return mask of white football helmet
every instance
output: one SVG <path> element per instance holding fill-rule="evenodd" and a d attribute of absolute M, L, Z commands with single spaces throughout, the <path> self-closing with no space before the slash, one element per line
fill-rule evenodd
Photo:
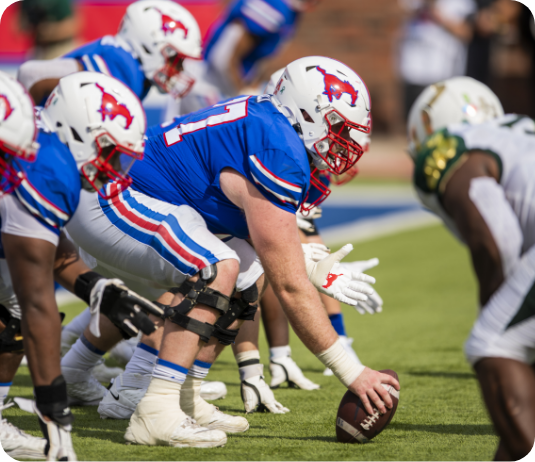
<path fill-rule="evenodd" d="M 327 170 L 337 175 L 343 173 L 352 167 L 363 154 L 364 149 L 361 144 L 363 135 L 369 135 L 371 129 L 370 120 L 371 100 L 367 89 L 361 78 L 347 66 L 331 58 L 313 56 L 296 60 L 286 67 L 274 90 L 274 94 L 283 107 L 282 111 L 298 132 L 313 160 L 315 166 L 320 170 Z"/>
<path fill-rule="evenodd" d="M 200 59 L 202 51 L 200 30 L 194 17 L 185 8 L 170 0 L 140 0 L 129 5 L 120 25 L 118 35 L 124 39 L 134 50 L 141 62 L 146 77 L 157 85 L 159 90 L 165 93 L 169 93 L 176 98 L 181 97 L 188 93 L 195 81 L 192 75 L 183 70 L 183 58 Z"/>
<path fill-rule="evenodd" d="M 133 181 L 126 175 L 134 161 L 143 158 L 146 123 L 145 113 L 137 96 L 125 85 L 117 79 L 100 73 L 90 72 L 79 72 L 62 78 L 47 100 L 44 108 L 40 114 L 41 120 L 53 131 L 57 133 L 61 141 L 68 146 L 76 162 L 81 175 L 84 189 L 91 191 L 96 189 L 102 197 L 109 198 L 101 188 L 109 180 L 115 181 L 125 190 Z"/>
<path fill-rule="evenodd" d="M 23 179 L 11 165 L 13 158 L 19 158 L 31 162 L 35 160 L 39 146 L 36 140 L 38 131 L 36 126 L 32 99 L 21 84 L 7 74 L 0 72 L 0 189 L 0 195 L 12 192 Z"/>
<path fill-rule="evenodd" d="M 411 157 L 415 160 L 419 150 L 426 138 L 436 131 L 455 123 L 479 124 L 504 115 L 503 108 L 497 96 L 484 84 L 470 77 L 454 77 L 429 86 L 423 90 L 412 106 L 409 114 L 407 128 L 409 144 L 408 150 Z"/>

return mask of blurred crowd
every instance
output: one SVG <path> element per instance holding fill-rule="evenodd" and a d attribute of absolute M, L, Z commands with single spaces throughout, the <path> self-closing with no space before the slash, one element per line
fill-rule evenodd
<path fill-rule="evenodd" d="M 399 0 L 405 14 L 398 58 L 399 75 L 403 83 L 403 103 L 405 117 L 416 98 L 426 85 L 455 76 L 468 75 L 494 88 L 499 95 L 505 91 L 502 87 L 515 78 L 524 77 L 532 81 L 534 50 L 534 30 L 533 17 L 528 8 L 518 2 L 510 0 Z M 534 112 L 534 103 L 528 109 L 531 116 Z"/>
<path fill-rule="evenodd" d="M 397 124 L 382 123 L 382 112 L 387 112 L 388 108 L 376 107 L 376 129 L 390 131 L 403 127 L 409 108 L 424 87 L 434 82 L 454 76 L 468 75 L 490 86 L 503 101 L 506 111 L 523 113 L 535 117 L 535 93 L 533 89 L 535 50 L 535 24 L 528 8 L 515 0 L 390 0 L 395 8 L 395 1 L 402 12 L 401 20 L 394 25 L 397 31 L 391 31 L 394 51 L 392 55 L 392 72 L 402 85 L 398 97 L 399 119 Z M 63 55 L 80 43 L 76 41 L 80 21 L 70 0 L 22 0 L 21 19 L 23 28 L 30 33 L 34 41 L 33 56 L 39 59 L 49 59 Z M 249 91 L 253 85 L 264 85 L 272 73 L 283 64 L 289 55 L 293 60 L 303 47 L 302 43 L 297 43 L 293 52 L 283 54 L 282 60 L 270 56 L 260 62 L 253 81 L 241 82 Z M 333 2 L 320 2 L 314 14 L 321 14 L 333 9 Z M 372 98 L 382 91 L 374 89 L 374 82 L 364 73 L 365 80 L 370 83 Z M 307 27 L 308 13 L 299 18 L 300 28 Z M 285 39 L 291 51 L 295 36 L 290 34 Z M 355 2 L 355 8 L 364 13 L 369 6 Z M 221 0 L 225 4 L 232 4 L 231 0 Z M 287 46 L 275 51 L 289 50 Z M 339 10 L 347 7 L 340 5 Z M 364 69 L 360 64 L 357 69 Z M 297 37 L 299 42 L 299 27 Z"/>

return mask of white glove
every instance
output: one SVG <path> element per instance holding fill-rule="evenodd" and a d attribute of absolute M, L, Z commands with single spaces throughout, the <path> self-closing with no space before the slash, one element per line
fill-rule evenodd
<path fill-rule="evenodd" d="M 379 258 L 372 258 L 372 259 L 361 261 L 346 262 L 342 262 L 339 264 L 348 271 L 360 273 L 367 271 L 369 269 L 376 267 L 379 263 Z"/>
<path fill-rule="evenodd" d="M 359 301 L 355 308 L 359 313 L 363 315 L 367 313 L 372 314 L 382 312 L 383 300 L 374 289 L 370 285 L 370 288 L 373 292 L 369 296 L 367 301 Z M 379 259 L 375 258 L 363 261 L 345 262 L 340 263 L 341 266 L 348 271 L 359 272 L 363 272 L 377 266 L 379 263 Z"/>
<path fill-rule="evenodd" d="M 321 207 L 316 207 L 310 211 L 307 215 L 305 215 L 299 211 L 296 214 L 298 228 L 304 231 L 313 231 L 315 227 L 309 220 L 312 219 L 319 219 L 322 215 L 322 211 Z"/>
<path fill-rule="evenodd" d="M 37 415 L 43 425 L 41 427 L 44 433 L 43 427 L 47 428 L 45 436 L 49 445 L 49 449 L 46 458 L 49 461 L 63 460 L 68 461 L 77 461 L 77 457 L 73 448 L 71 436 L 72 424 L 63 425 L 43 416 L 37 408 L 35 401 L 23 398 L 14 398 L 14 400 L 22 410 Z"/>
<path fill-rule="evenodd" d="M 267 410 L 275 414 L 283 414 L 291 411 L 275 400 L 274 394 L 267 384 L 262 376 L 258 374 L 258 376 L 251 377 L 241 382 L 241 393 L 246 413 L 252 413 L 256 410 L 260 412 Z"/>
<path fill-rule="evenodd" d="M 311 243 L 307 244 L 301 244 L 302 246 L 305 257 L 305 261 L 310 260 L 313 262 L 317 262 L 325 258 L 330 255 L 330 249 L 325 246 L 325 245 L 317 243 Z"/>
<path fill-rule="evenodd" d="M 345 270 L 339 262 L 354 249 L 351 244 L 345 244 L 341 249 L 319 261 L 315 262 L 310 259 L 305 261 L 308 278 L 319 291 L 341 302 L 354 306 L 360 301 L 364 301 L 368 300 L 367 295 L 371 295 L 374 291 L 367 285 L 375 283 L 375 278 L 362 273 L 358 273 Z"/>
<path fill-rule="evenodd" d="M 382 312 L 383 302 L 382 298 L 378 294 L 373 287 L 369 286 L 372 291 L 372 293 L 368 296 L 368 300 L 364 301 L 359 301 L 355 307 L 356 310 L 362 315 L 366 314 L 366 312 L 370 314 L 378 313 Z"/>

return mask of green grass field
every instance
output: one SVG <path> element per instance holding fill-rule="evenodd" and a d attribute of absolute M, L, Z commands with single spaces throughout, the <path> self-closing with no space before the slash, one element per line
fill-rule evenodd
<path fill-rule="evenodd" d="M 436 226 L 403 233 L 356 245 L 351 259 L 381 258 L 381 265 L 369 272 L 379 280 L 375 287 L 385 300 L 384 313 L 372 316 L 361 316 L 348 306 L 344 310 L 349 334 L 354 338 L 356 350 L 365 364 L 376 369 L 391 368 L 399 374 L 401 385 L 400 404 L 392 423 L 382 434 L 367 445 L 346 445 L 335 442 L 335 419 L 337 408 L 345 389 L 335 378 L 322 376 L 323 366 L 294 336 L 291 342 L 294 358 L 309 378 L 322 385 L 320 391 L 305 391 L 283 388 L 275 392 L 278 400 L 292 410 L 286 415 L 255 414 L 248 417 L 251 427 L 248 433 L 230 436 L 226 447 L 215 449 L 182 449 L 126 446 L 122 441 L 127 421 L 100 420 L 95 408 L 75 408 L 74 445 L 80 460 L 425 460 L 491 460 L 498 442 L 482 402 L 474 375 L 464 359 L 462 348 L 476 314 L 476 286 L 466 251 L 441 227 Z M 238 370 L 229 348 L 213 367 L 208 379 L 226 381 L 229 392 L 227 398 L 215 403 L 225 412 L 243 414 L 239 391 Z M 36 417 L 11 408 L 3 413 L 14 424 L 35 435 L 39 434 Z M 11 389 L 10 396 L 31 397 L 31 384 L 27 368 L 21 368 Z M 261 337 L 261 355 L 267 371 L 268 355 L 266 341 Z M 82 309 L 83 305 L 67 306 L 68 319 Z"/>

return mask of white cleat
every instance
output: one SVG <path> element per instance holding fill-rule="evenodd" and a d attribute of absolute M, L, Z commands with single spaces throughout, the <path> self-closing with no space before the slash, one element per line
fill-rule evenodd
<path fill-rule="evenodd" d="M 249 428 L 249 423 L 246 418 L 239 416 L 235 416 L 223 413 L 216 407 L 214 406 L 214 411 L 210 418 L 206 420 L 206 422 L 199 421 L 200 425 L 211 430 L 220 430 L 229 433 L 238 433 L 247 431 Z"/>
<path fill-rule="evenodd" d="M 283 414 L 291 411 L 275 400 L 274 394 L 265 381 L 263 376 L 257 376 L 251 377 L 241 382 L 241 394 L 246 413 L 251 413 L 256 411 L 261 412 L 266 411 L 278 414 Z"/>
<path fill-rule="evenodd" d="M 139 374 L 122 373 L 114 380 L 107 393 L 100 403 L 98 409 L 101 419 L 108 419 L 106 418 L 122 420 L 130 419 L 135 410 L 137 405 L 141 400 L 145 394 L 150 383 L 152 377 Z"/>
<path fill-rule="evenodd" d="M 214 381 L 202 381 L 200 395 L 204 400 L 216 400 L 225 398 L 227 391 L 226 385 L 222 382 Z"/>
<path fill-rule="evenodd" d="M 180 407 L 180 385 L 175 383 L 153 378 L 145 396 L 140 402 L 131 418 L 130 423 L 125 434 L 126 443 L 154 446 L 191 447 L 207 448 L 223 446 L 227 441 L 226 435 L 223 431 L 210 429 L 202 427 L 184 413 Z"/>
<path fill-rule="evenodd" d="M 67 383 L 68 402 L 69 406 L 95 406 L 99 404 L 108 391 L 92 376 L 91 371 L 81 370 L 63 366 L 62 369 L 62 373 Z"/>
<path fill-rule="evenodd" d="M 47 442 L 45 438 L 38 438 L 27 434 L 4 419 L 0 423 L 0 443 L 5 452 L 11 457 L 17 459 L 46 459 L 45 451 L 44 453 Z"/>
<path fill-rule="evenodd" d="M 313 390 L 318 389 L 321 387 L 304 376 L 303 372 L 290 356 L 283 357 L 280 357 L 270 360 L 270 370 L 272 378 L 270 385 L 271 389 L 277 389 L 283 382 L 288 382 L 289 387 L 294 388 L 299 388 L 305 390 Z"/>
<path fill-rule="evenodd" d="M 225 445 L 227 441 L 227 436 L 223 431 L 217 430 L 212 430 L 200 426 L 191 417 L 187 417 L 177 425 L 169 438 L 149 438 L 149 440 L 155 442 L 148 442 L 143 438 L 136 437 L 134 427 L 137 425 L 132 420 L 125 434 L 124 438 L 128 444 L 156 445 L 163 446 L 168 446 L 180 448 L 194 447 L 199 448 L 207 448 L 220 447 Z M 147 422 L 146 425 L 152 427 L 152 422 Z"/>
<path fill-rule="evenodd" d="M 92 373 L 96 380 L 100 382 L 108 383 L 125 371 L 119 367 L 107 367 L 103 359 L 102 361 L 93 368 Z"/>
<path fill-rule="evenodd" d="M 340 341 L 344 349 L 355 363 L 362 366 L 362 363 L 356 353 L 352 347 L 352 343 L 354 342 L 354 338 L 349 338 L 346 336 L 339 336 Z M 332 376 L 333 372 L 328 368 L 326 368 L 323 373 L 324 376 Z"/>

